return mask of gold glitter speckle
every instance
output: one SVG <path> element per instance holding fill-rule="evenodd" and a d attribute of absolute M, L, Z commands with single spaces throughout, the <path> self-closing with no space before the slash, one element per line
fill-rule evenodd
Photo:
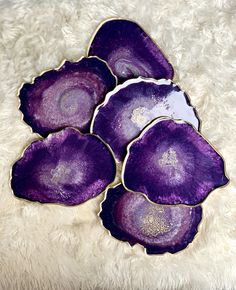
<path fill-rule="evenodd" d="M 162 157 L 159 161 L 159 165 L 162 166 L 172 166 L 176 168 L 176 166 L 178 162 L 176 152 L 174 149 L 170 148 L 165 152 L 163 153 Z"/>
<path fill-rule="evenodd" d="M 163 211 L 164 210 L 160 209 L 157 210 L 153 208 L 151 208 L 151 209 L 145 217 L 143 218 L 142 223 L 141 229 L 142 233 L 148 236 L 154 236 L 168 232 L 170 228 L 170 224 L 168 224 L 168 223 L 161 214 Z"/>
<path fill-rule="evenodd" d="M 142 126 L 144 126 L 148 123 L 148 119 L 146 115 L 145 117 L 145 114 L 147 110 L 147 109 L 143 107 L 139 107 L 139 108 L 134 109 L 132 113 L 131 121 L 137 125 L 140 126 L 144 127 Z"/>

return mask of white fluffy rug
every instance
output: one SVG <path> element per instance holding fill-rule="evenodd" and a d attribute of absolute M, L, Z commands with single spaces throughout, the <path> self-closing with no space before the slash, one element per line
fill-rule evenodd
<path fill-rule="evenodd" d="M 236 0 L 202 0 L 198 1 L 178 0 L 149 1 L 139 0 L 80 0 L 76 1 L 38 0 L 2 0 L 0 4 L 0 248 L 0 289 L 104 289 L 108 290 L 155 289 L 197 289 L 201 290 L 222 289 L 236 289 L 236 152 Z M 204 218 L 197 238 L 187 249 L 175 255 L 146 256 L 140 246 L 131 247 L 110 237 L 101 225 L 97 215 L 102 196 L 76 207 L 66 207 L 55 205 L 39 205 L 14 198 L 9 185 L 9 174 L 11 166 L 19 156 L 23 148 L 38 137 L 21 120 L 22 116 L 18 109 L 17 89 L 23 81 L 28 81 L 42 71 L 58 66 L 64 58 L 75 60 L 85 54 L 91 36 L 101 21 L 111 17 L 120 17 L 134 19 L 147 31 L 163 50 L 175 68 L 175 79 L 189 94 L 193 104 L 197 109 L 202 122 L 202 132 L 225 158 L 227 173 L 231 180 L 229 186 L 214 191 L 204 203 Z"/>

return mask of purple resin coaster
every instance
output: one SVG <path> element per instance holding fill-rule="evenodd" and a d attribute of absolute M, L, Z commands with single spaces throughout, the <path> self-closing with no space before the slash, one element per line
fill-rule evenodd
<path fill-rule="evenodd" d="M 195 128 L 199 129 L 200 123 L 195 110 L 191 105 L 188 96 L 175 84 L 172 81 L 163 79 L 161 80 L 139 78 L 135 79 L 129 80 L 123 84 L 118 86 L 112 91 L 108 93 L 103 103 L 96 108 L 91 126 L 91 132 L 92 132 L 100 136 L 106 143 L 110 145 L 118 161 L 123 161 L 126 153 L 126 148 L 129 142 L 139 135 L 139 134 L 144 127 L 154 119 L 161 116 L 168 116 L 177 119 L 182 119 L 192 124 Z"/>
<path fill-rule="evenodd" d="M 32 201 L 37 201 L 43 203 L 57 203 L 67 205 L 76 205 L 81 203 L 102 193 L 111 182 L 113 182 L 116 174 L 116 165 L 112 153 L 106 145 L 96 136 L 89 134 L 83 135 L 78 130 L 71 128 L 67 128 L 59 132 L 52 134 L 42 141 L 36 141 L 27 147 L 22 156 L 13 166 L 11 184 L 15 196 Z"/>
<path fill-rule="evenodd" d="M 139 76 L 156 78 L 157 79 L 163 78 L 172 79 L 174 74 L 173 68 L 159 48 L 141 27 L 133 21 L 118 19 L 113 20 L 109 20 L 102 24 L 97 31 L 91 43 L 88 54 L 91 56 L 95 55 L 106 61 L 109 65 L 114 73 L 118 78 L 119 82 L 122 82 L 128 79 Z"/>
<path fill-rule="evenodd" d="M 20 91 L 19 96 L 21 102 L 20 109 L 23 114 L 25 122 L 31 126 L 34 131 L 45 137 L 50 133 L 70 126 L 78 128 L 82 133 L 88 133 L 93 112 L 96 106 L 103 101 L 105 94 L 116 86 L 116 78 L 107 66 L 105 62 L 95 57 L 88 58 L 83 58 L 77 62 L 72 62 L 66 61 L 59 69 L 46 72 L 36 78 L 32 84 L 27 83 L 23 85 Z"/>
<path fill-rule="evenodd" d="M 125 189 L 121 184 L 115 187 L 108 189 L 106 197 L 101 206 L 100 216 L 102 220 L 104 227 L 109 230 L 112 236 L 122 241 L 127 241 L 132 246 L 137 243 L 143 245 L 148 254 L 162 254 L 166 252 L 175 253 L 187 247 L 190 242 L 192 242 L 198 230 L 198 226 L 202 218 L 202 209 L 200 206 L 194 207 L 189 207 L 181 205 L 175 206 L 166 206 L 154 204 L 150 202 L 141 194 L 130 192 Z"/>
<path fill-rule="evenodd" d="M 141 135 L 128 146 L 128 152 L 123 165 L 122 172 L 123 183 L 128 190 L 145 193 L 151 201 L 161 204 L 178 204 L 195 205 L 201 203 L 208 195 L 213 190 L 228 183 L 228 179 L 224 172 L 224 162 L 221 157 L 211 146 L 191 125 L 184 122 L 165 118 L 159 118 L 153 122 L 142 131 Z"/>

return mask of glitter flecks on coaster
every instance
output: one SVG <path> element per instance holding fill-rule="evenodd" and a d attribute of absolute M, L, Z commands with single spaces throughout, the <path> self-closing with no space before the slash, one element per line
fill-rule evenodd
<path fill-rule="evenodd" d="M 158 205 L 150 202 L 141 194 L 127 191 L 122 185 L 119 185 L 108 189 L 105 199 L 101 205 L 100 217 L 105 228 L 110 232 L 112 236 L 120 240 L 128 242 L 132 246 L 138 243 L 144 246 L 147 253 L 150 254 L 162 254 L 166 252 L 175 253 L 187 247 L 189 243 L 193 240 L 198 230 L 198 226 L 202 218 L 202 210 L 201 206 L 193 207 L 187 207 L 182 205 L 174 206 Z"/>
<path fill-rule="evenodd" d="M 224 172 L 224 163 L 222 158 L 206 140 L 189 124 L 183 121 L 176 120 L 165 118 L 158 118 L 142 131 L 141 135 L 129 145 L 128 150 L 123 166 L 122 176 L 125 187 L 130 190 L 144 193 L 151 201 L 161 204 L 168 204 L 172 205 L 177 204 L 196 205 L 202 202 L 209 194 L 213 190 L 228 183 L 228 179 Z"/>
<path fill-rule="evenodd" d="M 127 242 L 131 245 L 139 244 L 144 247 L 147 254 L 175 253 L 186 248 L 193 240 L 198 231 L 198 227 L 202 219 L 202 208 L 199 204 L 215 189 L 228 183 L 224 170 L 224 160 L 200 134 L 200 120 L 186 93 L 173 81 L 174 71 L 172 66 L 160 49 L 146 32 L 134 21 L 122 19 L 110 19 L 100 25 L 89 46 L 88 55 L 75 62 L 66 61 L 59 67 L 43 73 L 31 82 L 23 84 L 19 91 L 20 110 L 23 114 L 23 120 L 37 133 L 46 138 L 32 143 L 24 150 L 21 157 L 13 166 L 11 172 L 11 185 L 14 195 L 19 198 L 42 203 L 52 203 L 70 206 L 81 204 L 105 192 L 105 198 L 101 205 L 100 218 L 104 226 L 116 239 Z M 122 168 L 121 176 L 117 174 L 116 168 Z M 118 183 L 114 188 L 114 179 Z"/>
<path fill-rule="evenodd" d="M 88 54 L 91 56 L 95 55 L 106 61 L 116 76 L 117 76 L 120 83 L 124 82 L 125 80 L 140 76 L 159 79 L 163 78 L 168 79 L 172 79 L 174 74 L 173 68 L 159 48 L 141 27 L 133 21 L 121 19 L 113 19 L 105 22 L 100 26 L 91 43 Z"/>
<path fill-rule="evenodd" d="M 71 128 L 67 128 L 59 132 L 51 134 L 45 139 L 41 141 L 35 141 L 25 150 L 23 156 L 13 165 L 11 183 L 14 194 L 18 197 L 33 201 L 37 201 L 43 203 L 58 203 L 66 205 L 77 205 L 84 202 L 89 199 L 98 195 L 104 191 L 109 184 L 113 182 L 116 174 L 116 166 L 112 153 L 106 145 L 96 136 L 89 134 L 83 135 L 78 130 Z"/>
<path fill-rule="evenodd" d="M 130 141 L 131 141 L 138 136 L 144 127 L 157 117 L 166 116 L 177 119 L 182 119 L 192 124 L 198 130 L 200 123 L 195 110 L 190 104 L 188 96 L 175 84 L 172 81 L 163 79 L 159 80 L 138 78 L 126 81 L 124 84 L 117 86 L 114 90 L 107 94 L 104 101 L 95 111 L 91 127 L 91 132 L 100 136 L 106 143 L 110 145 L 118 161 L 123 161 L 126 154 L 126 148 Z"/>
<path fill-rule="evenodd" d="M 71 126 L 77 128 L 84 133 L 88 133 L 93 112 L 96 106 L 103 101 L 106 93 L 115 87 L 116 83 L 116 79 L 108 67 L 105 62 L 95 57 L 83 58 L 77 62 L 72 62 L 66 61 L 59 69 L 48 71 L 36 78 L 32 84 L 27 83 L 23 85 L 19 93 L 19 97 L 21 102 L 20 109 L 23 113 L 24 121 L 31 126 L 34 131 L 45 137 L 50 133 Z"/>

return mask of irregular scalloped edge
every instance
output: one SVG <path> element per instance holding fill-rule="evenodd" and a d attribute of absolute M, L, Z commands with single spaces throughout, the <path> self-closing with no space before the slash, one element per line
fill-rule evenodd
<path fill-rule="evenodd" d="M 89 41 L 86 53 L 87 56 L 89 56 L 89 51 L 92 43 L 97 33 L 103 25 L 107 22 L 114 20 L 124 20 L 132 22 L 141 28 L 146 34 L 153 42 L 158 48 L 166 60 L 170 65 L 170 66 L 172 69 L 172 78 L 170 79 L 174 79 L 175 75 L 175 71 L 172 65 L 169 61 L 167 57 L 161 48 L 157 44 L 150 35 L 150 34 L 145 31 L 142 26 L 135 21 L 131 19 L 127 18 L 118 17 L 114 17 L 112 18 L 108 18 L 103 21 L 98 25 L 96 29 L 92 35 L 91 39 Z"/>
<path fill-rule="evenodd" d="M 126 164 L 130 154 L 130 149 L 133 144 L 141 138 L 142 138 L 145 133 L 156 124 L 159 122 L 166 120 L 173 120 L 175 123 L 180 124 L 187 124 L 191 126 L 194 129 L 193 125 L 187 122 L 180 119 L 175 119 L 169 118 L 162 116 L 164 117 L 159 117 L 155 119 L 144 128 L 139 135 L 128 144 L 127 149 L 127 153 L 124 159 L 121 170 L 121 182 L 125 189 L 128 191 L 135 193 L 136 192 L 128 188 L 125 184 L 124 180 L 124 176 Z M 210 192 L 212 192 L 218 189 L 219 188 L 223 188 L 227 186 L 229 184 L 230 180 L 226 172 L 225 165 L 225 161 L 223 157 L 216 149 L 200 132 L 196 130 L 197 134 L 205 140 L 215 151 L 222 159 L 223 160 L 223 164 L 224 174 L 227 179 L 227 183 L 214 189 L 210 191 L 203 201 L 199 203 L 194 205 L 188 204 L 182 204 L 182 203 L 171 205 L 171 206 L 177 205 L 182 205 L 188 207 L 195 207 L 199 206 L 203 204 L 207 198 Z M 157 204 L 150 200 L 146 194 L 141 192 L 137 192 L 144 195 L 149 202 Z M 170 205 L 171 204 L 160 204 L 166 206 Z"/>
<path fill-rule="evenodd" d="M 172 84 L 174 87 L 178 86 L 185 96 L 186 102 L 188 106 L 193 108 L 194 114 L 199 124 L 198 129 L 200 132 L 201 128 L 201 120 L 198 115 L 197 111 L 194 106 L 191 105 L 191 101 L 190 98 L 185 91 L 182 90 L 180 86 L 169 79 L 162 79 L 156 80 L 152 78 L 137 77 L 139 78 L 130 79 L 121 84 L 117 85 L 113 90 L 107 93 L 103 102 L 95 108 L 91 122 L 90 129 L 90 133 L 94 135 L 93 130 L 94 124 L 96 117 L 99 112 L 99 110 L 107 104 L 112 96 L 121 90 L 127 87 L 131 84 L 143 82 L 150 83 L 155 83 L 156 85 L 160 85 L 165 84 L 163 85 L 168 85 Z M 153 122 L 152 120 L 151 122 L 146 125 L 143 130 Z M 115 158 L 116 162 L 121 163 L 119 162 L 122 162 Z M 161 118 L 163 117 L 159 117 L 157 118 Z M 133 139 L 136 140 L 137 138 Z"/>
<path fill-rule="evenodd" d="M 113 189 L 121 185 L 123 185 L 126 190 L 131 192 L 133 193 L 140 194 L 149 202 L 153 204 L 157 204 L 148 199 L 148 198 L 144 193 L 131 191 L 125 187 L 123 183 L 119 183 L 114 185 L 110 185 L 105 191 L 103 200 L 100 202 L 99 206 L 99 210 L 97 213 L 100 223 L 105 230 L 109 235 L 111 237 L 117 241 L 126 244 L 132 249 L 134 250 L 134 246 L 139 245 L 142 249 L 144 254 L 150 256 L 154 256 L 171 255 L 176 255 L 181 254 L 183 250 L 187 250 L 196 239 L 199 239 L 199 233 L 201 230 L 204 218 L 204 212 L 202 207 L 201 206 L 202 211 L 201 215 L 202 215 L 201 219 L 196 229 L 196 233 L 193 239 L 187 245 L 187 246 L 175 253 L 167 252 L 156 254 L 151 254 L 147 253 L 147 251 L 146 247 L 138 243 L 138 242 L 132 245 L 127 241 L 125 241 L 121 240 L 117 237 L 109 230 L 105 227 L 103 221 L 100 216 L 101 213 L 103 209 L 102 210 L 102 205 L 105 201 L 107 198 L 108 191 L 109 189 Z M 161 206 L 178 206 L 180 205 L 169 205 L 161 204 Z M 182 206 L 191 207 L 189 206 L 184 204 L 180 206 Z M 197 205 L 195 206 L 190 206 L 193 207 L 197 207 L 201 205 Z"/>
<path fill-rule="evenodd" d="M 95 58 L 100 61 L 104 63 L 108 69 L 115 80 L 115 87 L 117 87 L 118 81 L 117 77 L 112 71 L 107 62 L 100 58 L 96 56 L 82 56 L 78 59 L 73 61 L 71 61 L 67 59 L 63 59 L 57 67 L 53 68 L 49 68 L 45 70 L 44 70 L 38 75 L 31 78 L 31 81 L 27 82 L 22 82 L 17 91 L 18 105 L 17 109 L 20 111 L 21 115 L 21 122 L 29 127 L 31 133 L 36 134 L 40 137 L 42 137 L 38 132 L 34 131 L 34 126 L 31 125 L 27 123 L 25 116 L 25 115 L 20 109 L 22 104 L 20 96 L 20 93 L 24 85 L 33 85 L 37 80 L 37 79 L 41 77 L 45 74 L 49 72 L 58 72 L 64 65 L 76 63 L 84 59 L 85 58 Z M 47 135 L 49 136 L 51 133 Z"/>
<path fill-rule="evenodd" d="M 45 138 L 39 135 L 39 139 L 33 141 L 26 145 L 17 158 L 13 163 L 12 161 L 11 167 L 9 173 L 9 181 L 8 183 L 11 190 L 11 193 L 13 197 L 20 201 L 24 200 L 22 201 L 33 204 L 31 203 L 33 202 L 29 200 L 24 198 L 17 197 L 14 193 L 11 185 L 12 177 L 13 179 L 12 173 L 12 169 L 13 165 L 23 158 L 25 152 L 29 147 L 32 144 L 36 142 L 43 142 L 47 137 L 47 140 L 51 138 L 51 136 L 58 133 L 63 130 L 59 130 L 59 131 L 51 133 Z M 118 169 L 118 165 L 115 161 L 115 157 L 113 151 L 109 145 L 99 136 L 95 134 L 93 134 L 92 135 L 96 137 L 107 147 L 113 158 L 115 163 L 115 174 L 116 172 L 114 179 L 99 195 L 105 193 L 109 188 L 113 186 L 117 183 L 116 181 Z M 43 203 L 39 201 L 35 201 L 32 203 L 37 204 L 57 206 L 62 206 L 67 208 L 69 207 L 73 207 L 81 205 L 67 205 L 60 203 L 55 203 L 57 202 L 51 203 Z M 91 135 L 91 134 L 92 133 L 82 133 L 79 129 L 72 127 L 68 127 L 66 128 L 71 128 L 79 132 L 82 136 Z M 98 195 L 89 199 L 88 201 L 96 198 Z"/>

